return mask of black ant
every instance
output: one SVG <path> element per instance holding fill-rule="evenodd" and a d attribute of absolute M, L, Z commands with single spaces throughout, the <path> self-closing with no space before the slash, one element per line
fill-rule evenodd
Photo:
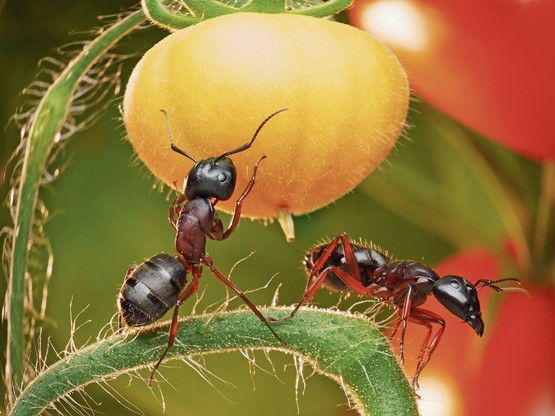
<path fill-rule="evenodd" d="M 202 264 L 206 265 L 217 278 L 240 297 L 281 343 L 287 345 L 272 328 L 268 321 L 253 303 L 222 273 L 213 264 L 213 260 L 206 251 L 206 237 L 217 241 L 227 239 L 236 229 L 240 220 L 242 203 L 251 190 L 255 182 L 258 165 L 266 156 L 260 157 L 254 167 L 252 176 L 243 192 L 237 200 L 229 227 L 225 232 L 222 223 L 215 210 L 215 206 L 219 200 L 228 200 L 234 192 L 236 183 L 236 168 L 229 156 L 241 152 L 250 148 L 263 126 L 274 116 L 286 110 L 281 109 L 268 116 L 259 126 L 249 142 L 233 150 L 226 152 L 219 156 L 198 161 L 173 143 L 169 117 L 165 111 L 161 110 L 166 118 L 171 149 L 176 152 L 192 160 L 195 164 L 186 177 L 183 194 L 175 199 L 169 210 L 169 221 L 176 231 L 175 247 L 179 255 L 175 258 L 165 254 L 156 255 L 143 263 L 128 270 L 119 296 L 120 328 L 123 322 L 129 326 L 141 326 L 155 322 L 174 306 L 174 311 L 170 327 L 167 346 L 151 372 L 148 385 L 151 386 L 155 374 L 163 359 L 174 343 L 177 331 L 179 306 L 198 290 L 199 280 L 202 274 Z M 190 272 L 193 277 L 185 290 L 186 276 Z"/>
<path fill-rule="evenodd" d="M 466 322 L 479 336 L 483 336 L 484 328 L 477 291 L 486 286 L 496 291 L 517 291 L 529 295 L 526 290 L 518 287 L 502 288 L 496 285 L 501 282 L 510 281 L 520 283 L 518 279 L 508 278 L 497 280 L 478 280 L 474 285 L 461 276 L 448 275 L 441 277 L 430 268 L 420 263 L 408 260 L 392 261 L 376 247 L 350 241 L 346 235 L 342 233 L 330 242 L 317 245 L 304 257 L 304 264 L 309 275 L 306 292 L 289 317 L 274 322 L 284 321 L 294 317 L 302 305 L 311 300 L 322 285 L 332 291 L 353 292 L 365 296 L 378 298 L 396 308 L 400 318 L 392 334 L 392 339 L 402 322 L 402 332 L 400 342 L 400 362 L 404 363 L 404 341 L 408 321 L 427 327 L 428 331 L 419 353 L 418 362 L 412 385 L 415 391 L 418 386 L 418 379 L 439 343 L 445 327 L 445 322 L 439 315 L 419 307 L 432 294 L 452 313 Z M 432 336 L 433 324 L 439 325 L 438 331 Z"/>

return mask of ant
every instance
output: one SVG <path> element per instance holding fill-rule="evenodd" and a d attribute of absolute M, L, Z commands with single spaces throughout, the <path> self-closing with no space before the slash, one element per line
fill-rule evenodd
<path fill-rule="evenodd" d="M 159 319 L 174 306 L 174 311 L 170 327 L 167 346 L 151 372 L 148 383 L 151 387 L 156 372 L 167 353 L 173 345 L 177 334 L 179 306 L 198 290 L 199 280 L 202 275 L 203 264 L 207 266 L 215 276 L 245 302 L 245 303 L 283 345 L 287 345 L 272 328 L 268 321 L 253 303 L 222 273 L 213 264 L 213 260 L 206 251 L 206 238 L 220 241 L 229 237 L 238 226 L 243 201 L 250 192 L 255 182 L 258 165 L 266 156 L 260 157 L 255 164 L 252 176 L 243 192 L 237 200 L 229 227 L 225 232 L 222 222 L 215 210 L 215 206 L 219 200 L 228 200 L 234 192 L 236 183 L 236 168 L 229 156 L 241 152 L 250 148 L 264 125 L 272 118 L 287 109 L 282 109 L 273 113 L 263 120 L 248 143 L 218 156 L 198 161 L 173 143 L 171 127 L 167 113 L 162 110 L 167 122 L 170 146 L 173 151 L 190 159 L 195 163 L 185 179 L 183 194 L 177 197 L 170 207 L 168 218 L 171 225 L 176 231 L 175 247 L 179 255 L 174 258 L 164 253 L 159 254 L 128 270 L 118 298 L 120 329 L 123 323 L 129 326 L 140 326 L 152 323 Z M 192 273 L 192 278 L 186 289 L 187 280 L 185 276 Z"/>
<path fill-rule="evenodd" d="M 317 245 L 307 253 L 303 262 L 309 276 L 306 291 L 288 318 L 280 320 L 271 319 L 275 323 L 293 318 L 303 304 L 310 301 L 322 285 L 332 291 L 356 293 L 363 296 L 376 297 L 396 308 L 400 317 L 391 336 L 392 339 L 402 322 L 402 331 L 400 345 L 400 363 L 404 363 L 404 341 L 408 321 L 427 327 L 428 331 L 419 353 L 418 363 L 412 384 L 414 391 L 418 386 L 418 379 L 440 342 L 445 326 L 443 318 L 436 314 L 420 307 L 426 300 L 428 296 L 433 294 L 445 308 L 468 324 L 481 337 L 485 331 L 477 292 L 484 287 L 488 287 L 498 292 L 515 291 L 530 295 L 526 290 L 518 287 L 498 287 L 497 283 L 509 281 L 520 282 L 517 278 L 508 278 L 497 280 L 478 280 L 474 285 L 461 276 L 449 275 L 441 277 L 430 268 L 420 263 L 408 260 L 392 260 L 375 246 L 351 241 L 342 233 L 330 242 Z M 432 337 L 434 323 L 440 327 Z"/>

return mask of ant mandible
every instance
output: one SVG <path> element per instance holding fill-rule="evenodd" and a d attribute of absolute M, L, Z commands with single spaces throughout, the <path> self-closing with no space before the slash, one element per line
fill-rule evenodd
<path fill-rule="evenodd" d="M 246 304 L 282 344 L 287 345 L 274 330 L 261 312 L 228 278 L 213 265 L 213 260 L 206 251 L 206 237 L 217 241 L 227 239 L 236 229 L 240 220 L 242 204 L 255 183 L 258 165 L 266 156 L 260 157 L 255 164 L 252 175 L 245 189 L 237 200 L 229 227 L 225 232 L 222 223 L 215 210 L 215 206 L 219 200 L 228 200 L 234 192 L 236 183 L 236 168 L 229 156 L 249 149 L 265 124 L 272 118 L 287 109 L 282 109 L 273 113 L 263 120 L 248 143 L 219 156 L 198 161 L 173 143 L 171 127 L 167 113 L 162 110 L 167 122 L 170 146 L 173 151 L 192 160 L 195 164 L 186 177 L 183 194 L 175 199 L 170 208 L 168 218 L 176 233 L 175 247 L 179 255 L 174 258 L 166 254 L 159 254 L 128 270 L 119 296 L 120 326 L 124 323 L 129 326 L 140 326 L 152 323 L 159 319 L 173 306 L 174 310 L 170 327 L 167 346 L 151 372 L 148 383 L 150 387 L 156 372 L 167 353 L 173 345 L 177 334 L 179 306 L 198 290 L 199 280 L 202 275 L 202 264 L 206 265 L 217 278 L 243 300 Z M 184 290 L 188 273 L 192 273 L 192 280 Z"/>
<path fill-rule="evenodd" d="M 307 253 L 303 262 L 309 276 L 305 293 L 290 315 L 284 319 L 271 321 L 278 322 L 293 318 L 301 306 L 312 299 L 322 285 L 332 291 L 353 292 L 363 296 L 376 297 L 396 308 L 400 318 L 391 336 L 392 339 L 402 322 L 402 330 L 400 342 L 400 362 L 404 363 L 404 341 L 408 321 L 424 326 L 428 331 L 419 353 L 418 362 L 412 384 L 414 391 L 418 386 L 418 378 L 438 346 L 445 328 L 445 322 L 442 317 L 428 310 L 420 308 L 430 294 L 435 296 L 444 307 L 456 316 L 464 320 L 479 336 L 483 336 L 484 328 L 478 295 L 478 291 L 484 287 L 488 287 L 498 292 L 507 291 L 517 291 L 529 295 L 526 290 L 518 287 L 498 287 L 497 283 L 509 281 L 520 283 L 518 279 L 508 278 L 497 280 L 478 280 L 474 285 L 461 276 L 449 275 L 441 277 L 430 268 L 420 263 L 408 260 L 393 261 L 375 246 L 350 241 L 345 234 L 341 234 L 328 243 L 319 244 Z M 433 324 L 439 325 L 437 332 L 433 336 Z"/>

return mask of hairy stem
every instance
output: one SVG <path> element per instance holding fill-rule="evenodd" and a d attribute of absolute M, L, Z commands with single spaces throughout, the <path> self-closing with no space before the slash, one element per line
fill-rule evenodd
<path fill-rule="evenodd" d="M 201 18 L 194 16 L 189 16 L 170 12 L 164 4 L 159 0 L 141 0 L 141 5 L 144 12 L 149 19 L 150 20 L 160 26 L 168 30 L 175 30 L 187 27 L 195 23 L 199 22 Z"/>
<path fill-rule="evenodd" d="M 141 11 L 131 14 L 103 32 L 84 49 L 63 71 L 47 91 L 33 116 L 32 123 L 26 139 L 26 145 L 14 221 L 14 237 L 11 256 L 9 285 L 7 294 L 8 340 L 5 379 L 9 402 L 13 402 L 14 388 L 21 385 L 25 368 L 24 359 L 24 336 L 23 332 L 25 280 L 29 248 L 32 244 L 31 230 L 38 197 L 38 191 L 48 156 L 62 129 L 75 91 L 81 79 L 98 59 L 122 37 L 146 19 Z"/>
<path fill-rule="evenodd" d="M 181 319 L 176 342 L 166 359 L 244 349 L 270 349 L 299 354 L 320 372 L 336 381 L 344 388 L 361 415 L 389 415 L 393 414 L 418 415 L 414 395 L 385 338 L 374 323 L 366 318 L 345 313 L 313 309 L 302 309 L 295 319 L 273 326 L 292 347 L 287 350 L 250 311 L 235 311 L 223 313 L 210 320 L 211 316 L 201 315 Z M 35 415 L 71 392 L 96 381 L 111 379 L 123 373 L 147 366 L 157 361 L 167 342 L 168 322 L 139 330 L 131 330 L 125 335 L 115 335 L 80 350 L 56 363 L 42 373 L 25 388 L 12 409 L 11 416 L 26 416 Z M 291 312 L 288 308 L 266 308 L 263 313 L 278 318 L 283 318 Z"/>
<path fill-rule="evenodd" d="M 316 17 L 330 17 L 346 9 L 352 4 L 353 0 L 330 0 L 311 3 L 303 3 L 302 1 L 292 2 L 285 0 L 253 0 L 239 7 L 231 3 L 227 4 L 219 1 L 195 0 L 181 0 L 183 10 L 176 12 L 170 11 L 163 0 L 141 0 L 141 4 L 146 15 L 156 24 L 168 30 L 179 30 L 198 22 L 223 15 L 241 12 L 258 13 L 285 13 L 298 14 Z"/>

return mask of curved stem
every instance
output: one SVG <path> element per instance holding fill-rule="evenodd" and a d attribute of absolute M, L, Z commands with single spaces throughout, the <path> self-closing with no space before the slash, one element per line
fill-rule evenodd
<path fill-rule="evenodd" d="M 26 144 L 14 220 L 14 237 L 10 262 L 10 276 L 5 308 L 8 314 L 8 340 L 5 379 L 9 402 L 13 401 L 14 388 L 21 385 L 25 368 L 24 361 L 24 339 L 23 328 L 25 277 L 27 266 L 29 248 L 32 244 L 31 233 L 33 219 L 38 197 L 38 191 L 48 155 L 64 124 L 73 95 L 81 79 L 96 61 L 124 35 L 144 21 L 145 15 L 139 11 L 129 15 L 106 30 L 86 46 L 83 50 L 63 71 L 47 91 L 34 114 L 29 133 L 26 138 Z"/>
<path fill-rule="evenodd" d="M 295 348 L 286 349 L 250 311 L 235 311 L 223 313 L 211 320 L 207 314 L 181 319 L 175 345 L 167 355 L 167 359 L 244 349 L 262 349 L 277 350 L 300 355 L 314 365 L 317 371 L 333 379 L 344 388 L 361 415 L 389 415 L 393 414 L 418 415 L 414 395 L 385 338 L 374 323 L 366 318 L 345 313 L 313 309 L 303 309 L 295 319 L 274 326 L 281 336 Z M 58 400 L 76 390 L 96 381 L 112 379 L 123 373 L 147 366 L 158 360 L 160 352 L 165 348 L 169 322 L 140 330 L 131 330 L 125 336 L 115 335 L 82 349 L 58 362 L 39 375 L 22 393 L 11 412 L 11 416 L 26 416 L 35 415 Z M 266 308 L 264 312 L 278 318 L 289 316 L 290 308 Z"/>
<path fill-rule="evenodd" d="M 305 15 L 315 17 L 327 17 L 332 16 L 348 8 L 352 4 L 354 0 L 337 0 L 335 1 L 324 1 L 316 5 L 310 7 L 294 9 L 291 10 L 290 13 L 295 14 Z"/>
<path fill-rule="evenodd" d="M 181 14 L 171 13 L 160 0 L 141 0 L 141 6 L 146 16 L 154 23 L 168 30 L 175 30 L 184 28 L 200 21 L 203 17 L 192 16 L 188 16 Z"/>
<path fill-rule="evenodd" d="M 346 9 L 352 4 L 353 0 L 335 0 L 323 1 L 308 6 L 299 1 L 297 5 L 284 0 L 253 0 L 249 3 L 241 7 L 236 7 L 212 0 L 180 0 L 188 14 L 176 13 L 169 10 L 162 0 L 141 0 L 142 7 L 146 15 L 156 24 L 168 30 L 177 30 L 185 28 L 201 21 L 220 16 L 239 12 L 260 13 L 285 13 L 305 15 L 315 17 L 327 17 L 332 16 Z"/>

